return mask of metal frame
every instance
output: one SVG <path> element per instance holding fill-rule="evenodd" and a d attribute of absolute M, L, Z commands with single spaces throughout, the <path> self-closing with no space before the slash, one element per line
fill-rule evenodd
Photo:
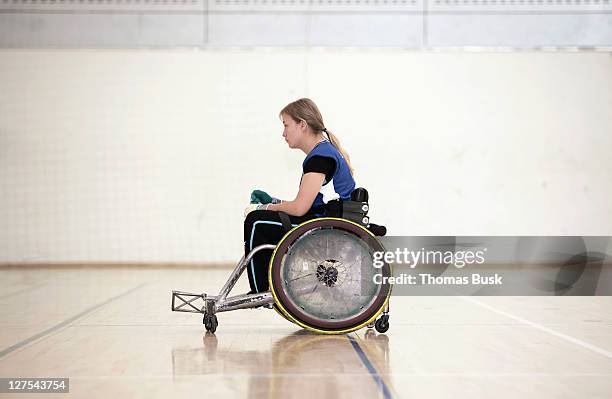
<path fill-rule="evenodd" d="M 266 306 L 271 307 L 274 302 L 273 294 L 269 291 L 258 293 L 233 296 L 228 298 L 228 295 L 252 258 L 259 251 L 268 249 L 273 250 L 277 246 L 269 244 L 263 244 L 252 249 L 246 258 L 243 256 L 217 296 L 210 296 L 204 293 L 199 294 L 179 291 L 172 291 L 172 311 L 181 312 L 197 313 L 213 315 L 217 313 L 240 309 L 254 308 L 262 306 Z"/>

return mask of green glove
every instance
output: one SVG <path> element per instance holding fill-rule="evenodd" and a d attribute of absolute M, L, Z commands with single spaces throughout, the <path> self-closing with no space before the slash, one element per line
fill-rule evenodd
<path fill-rule="evenodd" d="M 250 203 L 253 204 L 261 203 L 262 204 L 268 204 L 272 203 L 273 204 L 279 203 L 282 201 L 278 199 L 271 196 L 265 192 L 261 190 L 254 190 L 251 194 L 250 199 Z"/>

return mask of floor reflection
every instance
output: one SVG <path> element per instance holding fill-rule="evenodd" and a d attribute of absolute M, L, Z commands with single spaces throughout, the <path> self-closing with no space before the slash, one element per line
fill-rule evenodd
<path fill-rule="evenodd" d="M 177 376 L 211 374 L 220 374 L 220 383 L 231 383 L 237 379 L 244 380 L 248 379 L 248 397 L 254 398 L 263 397 L 342 397 L 347 396 L 388 397 L 391 390 L 389 363 L 389 337 L 369 329 L 365 334 L 335 335 L 320 335 L 301 330 L 273 341 L 264 349 L 240 349 L 251 347 L 245 342 L 232 342 L 235 338 L 207 333 L 203 336 L 203 346 L 195 348 L 175 348 L 172 352 L 173 375 Z M 259 336 L 254 340 L 248 340 L 254 344 L 263 337 Z"/>

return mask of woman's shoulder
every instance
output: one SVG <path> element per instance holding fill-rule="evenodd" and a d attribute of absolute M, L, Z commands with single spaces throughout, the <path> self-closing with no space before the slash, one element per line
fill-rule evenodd
<path fill-rule="evenodd" d="M 335 146 L 328 141 L 329 140 L 324 140 L 317 144 L 310 152 L 307 157 L 318 156 L 334 156 L 339 153 Z"/>

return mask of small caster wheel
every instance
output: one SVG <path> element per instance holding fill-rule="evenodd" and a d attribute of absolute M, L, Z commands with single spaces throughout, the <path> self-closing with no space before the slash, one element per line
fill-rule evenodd
<path fill-rule="evenodd" d="M 381 333 L 385 333 L 389 328 L 389 315 L 382 315 L 375 323 L 375 328 L 377 332 Z"/>
<path fill-rule="evenodd" d="M 215 332 L 218 325 L 218 321 L 216 315 L 210 315 L 207 313 L 204 314 L 203 322 L 205 327 L 208 332 L 209 330 L 212 334 L 213 333 Z"/>

